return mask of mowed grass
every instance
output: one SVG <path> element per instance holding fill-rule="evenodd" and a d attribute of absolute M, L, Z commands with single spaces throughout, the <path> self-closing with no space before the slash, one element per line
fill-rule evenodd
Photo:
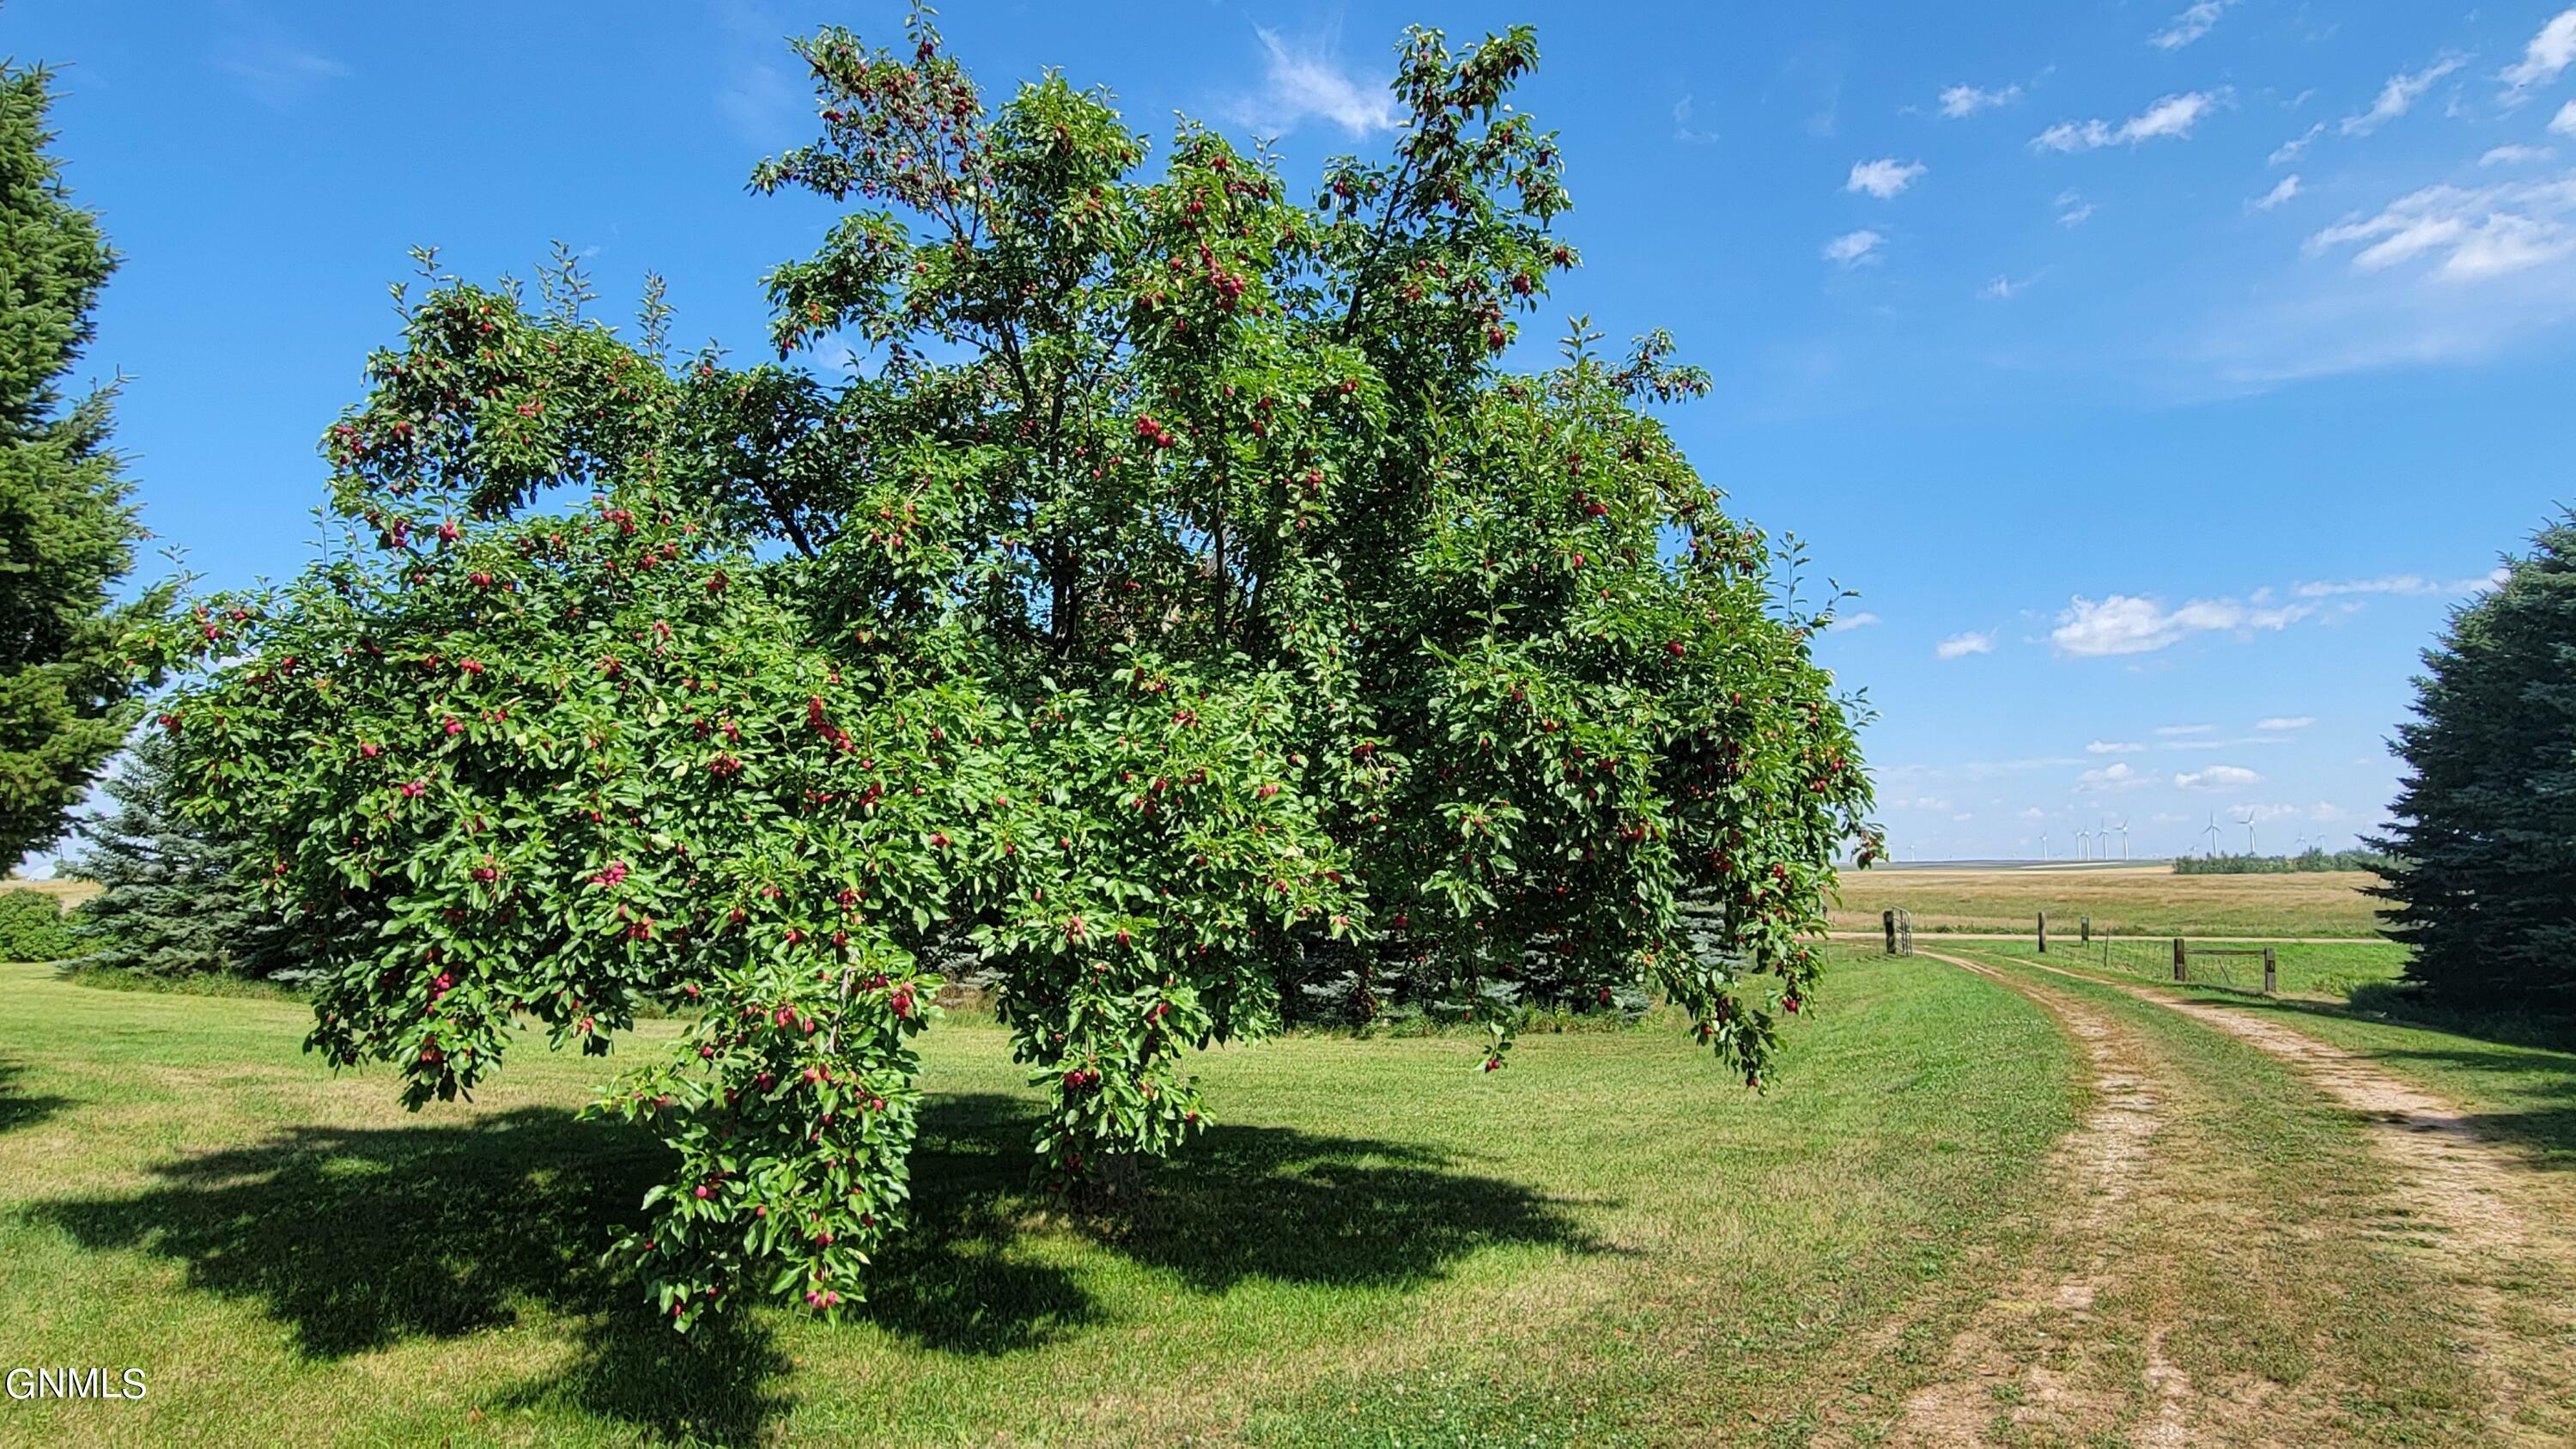
<path fill-rule="evenodd" d="M 1836 930 L 1878 930 L 1884 910 L 1897 906 L 1911 911 L 1917 932 L 2032 932 L 2038 912 L 2047 911 L 2053 936 L 2076 936 L 2079 918 L 2090 915 L 2096 930 L 2125 935 L 2198 936 L 2373 937 L 2377 932 L 2376 902 L 2360 892 L 2378 879 L 2364 872 L 2257 875 L 2175 875 L 2167 865 L 2129 867 L 1844 871 L 1831 922 Z"/>
<path fill-rule="evenodd" d="M 1817 1008 L 1792 1025 L 1787 1064 L 1768 1095 L 1750 1094 L 1665 1030 L 1529 1037 L 1503 1073 L 1478 1074 L 1469 1040 L 1299 1037 L 1200 1058 L 1219 1126 L 1158 1174 L 1150 1213 L 1119 1231 L 1053 1217 L 1025 1188 L 1034 1099 L 995 1028 L 956 1020 L 924 1037 L 927 1106 L 914 1231 L 878 1267 L 867 1308 L 836 1327 L 763 1308 L 681 1340 L 646 1313 L 637 1286 L 595 1256 L 662 1167 L 656 1141 L 573 1115 L 609 1066 L 527 1047 L 474 1103 L 402 1113 L 382 1071 L 333 1076 L 296 1050 L 308 1022 L 293 1003 L 91 990 L 36 967 L 0 968 L 0 1362 L 144 1368 L 150 1397 L 131 1403 L 0 1402 L 0 1440 L 600 1443 L 669 1440 L 901 1443 L 1459 1442 L 1799 1441 L 1834 1415 L 1884 1413 L 2035 1232 L 2046 1153 L 2082 1099 L 2072 1048 L 2029 1002 L 1968 974 L 1844 952 Z"/>

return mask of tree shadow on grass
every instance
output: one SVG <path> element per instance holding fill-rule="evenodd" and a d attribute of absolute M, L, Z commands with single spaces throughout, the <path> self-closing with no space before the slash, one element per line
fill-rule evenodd
<path fill-rule="evenodd" d="M 1610 1252 L 1556 1203 L 1523 1184 L 1456 1171 L 1449 1155 L 1417 1146 L 1253 1126 L 1216 1126 L 1153 1170 L 1145 1202 L 1130 1218 L 1076 1220 L 1070 1225 L 1103 1248 L 1173 1274 L 1194 1291 L 1218 1294 L 1250 1279 L 1345 1287 L 1408 1287 L 1436 1280 L 1459 1258 L 1491 1244 L 1541 1245 L 1581 1252 Z M 882 1255 L 869 1280 L 868 1318 L 893 1332 L 950 1352 L 997 1353 L 1025 1347 L 1099 1319 L 1099 1309 L 1071 1276 L 1025 1263 L 1009 1251 L 1019 1238 L 1062 1216 L 1030 1187 L 1031 1139 L 1040 1118 L 1034 1103 L 996 1093 L 936 1096 L 925 1103 L 912 1172 L 915 1200 L 911 1229 Z"/>
<path fill-rule="evenodd" d="M 28 1094 L 20 1084 L 27 1069 L 15 1062 L 0 1058 L 0 1134 L 34 1125 L 53 1116 L 74 1104 L 71 1098 L 51 1094 Z"/>
<path fill-rule="evenodd" d="M 637 1285 L 598 1266 L 612 1223 L 634 1219 L 643 1193 L 668 1170 L 668 1150 L 648 1134 L 619 1124 L 580 1120 L 564 1109 L 527 1108 L 461 1123 L 422 1122 L 389 1129 L 295 1128 L 262 1143 L 175 1160 L 153 1169 L 159 1183 L 133 1196 L 40 1204 L 30 1209 L 93 1249 L 139 1249 L 184 1262 L 191 1290 L 256 1300 L 308 1356 L 333 1360 L 418 1338 L 452 1338 L 508 1326 L 531 1308 L 561 1312 L 574 1321 L 583 1352 L 563 1378 L 524 1397 L 567 1395 L 582 1408 L 662 1437 L 749 1438 L 779 1407 L 768 1387 L 786 1361 L 756 1317 L 727 1314 L 683 1338 L 650 1312 Z"/>
<path fill-rule="evenodd" d="M 773 1385 L 789 1367 L 763 1313 L 721 1314 L 683 1338 L 650 1312 L 635 1281 L 598 1263 L 612 1224 L 635 1220 L 642 1194 L 668 1170 L 668 1150 L 644 1131 L 551 1108 L 526 1108 L 462 1123 L 422 1122 L 389 1129 L 295 1128 L 265 1142 L 176 1160 L 153 1169 L 159 1182 L 136 1195 L 33 1206 L 91 1250 L 143 1250 L 185 1263 L 190 1289 L 257 1301 L 307 1355 L 333 1360 L 418 1338 L 449 1339 L 504 1327 L 532 1309 L 564 1315 L 580 1345 L 571 1367 L 508 1396 L 513 1406 L 561 1402 L 661 1438 L 750 1439 L 784 1407 Z M 1080 1224 L 1092 1241 L 1214 1293 L 1251 1278 L 1358 1287 L 1436 1280 L 1455 1259 L 1489 1244 L 1517 1243 L 1605 1251 L 1556 1205 L 1523 1185 L 1451 1171 L 1445 1156 L 1422 1148 L 1269 1128 L 1217 1127 L 1161 1170 L 1142 1216 L 1127 1225 Z M 912 1223 L 870 1273 L 865 1318 L 928 1349 L 985 1356 L 1032 1346 L 1103 1318 L 1075 1271 L 1014 1250 L 1055 1220 L 1028 1184 L 1035 1104 L 999 1095 L 935 1096 L 924 1107 Z"/>

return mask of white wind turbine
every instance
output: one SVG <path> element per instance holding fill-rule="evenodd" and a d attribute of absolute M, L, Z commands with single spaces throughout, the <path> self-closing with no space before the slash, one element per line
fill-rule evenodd
<path fill-rule="evenodd" d="M 2117 828 L 2121 838 L 2123 850 L 2122 858 L 2125 863 L 2131 859 L 2129 838 L 2130 822 L 2129 818 L 2124 816 L 2123 822 Z"/>
<path fill-rule="evenodd" d="M 2256 837 L 2254 811 L 2249 806 L 2243 823 L 2248 833 L 2248 856 L 2256 854 Z"/>
<path fill-rule="evenodd" d="M 2209 837 L 2209 845 L 2208 856 L 2214 859 L 2218 853 L 2218 841 L 2219 831 L 2213 810 L 2209 818 L 2209 823 L 2203 833 Z"/>
<path fill-rule="evenodd" d="M 2077 859 L 2082 860 L 2087 860 L 2091 858 L 2088 843 L 2092 835 L 2091 831 L 2079 829 L 2075 835 L 2078 850 Z"/>

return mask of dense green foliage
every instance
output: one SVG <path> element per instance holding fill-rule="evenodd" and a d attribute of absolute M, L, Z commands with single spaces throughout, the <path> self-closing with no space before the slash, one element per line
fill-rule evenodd
<path fill-rule="evenodd" d="M 2174 873 L 2186 875 L 2283 874 L 2388 870 L 2394 863 L 2385 853 L 2366 849 L 2350 849 L 2329 852 L 2318 846 L 2295 855 L 2228 854 L 2178 857 L 2173 862 Z"/>
<path fill-rule="evenodd" d="M 114 387 L 100 387 L 66 406 L 63 381 L 93 334 L 92 309 L 115 261 L 92 215 L 71 204 L 46 126 L 51 80 L 44 70 L 0 66 L 0 468 L 0 869 L 50 842 L 126 731 L 129 697 L 138 684 L 117 646 L 120 633 L 166 607 L 166 593 L 116 607 L 110 592 L 129 572 L 142 531 L 130 506 L 120 458 L 107 446 Z"/>
<path fill-rule="evenodd" d="M 83 850 L 63 864 L 66 874 L 104 887 L 73 915 L 72 934 L 83 965 L 155 976 L 233 975 L 294 981 L 306 973 L 302 952 L 267 896 L 241 876 L 254 855 L 254 843 L 235 833 L 184 819 L 176 806 L 175 748 L 165 731 L 143 731 L 102 784 L 105 808 L 74 826 Z"/>
<path fill-rule="evenodd" d="M 531 1013 L 561 1042 L 602 1052 L 648 999 L 695 1014 L 683 1049 L 630 1075 L 604 1105 L 661 1131 L 683 1160 L 623 1245 L 682 1327 L 744 1288 L 835 1309 L 904 1212 L 917 1103 L 912 1046 L 943 973 L 977 972 L 1049 1106 L 1033 1140 L 1045 1185 L 1097 1200 L 1205 1125 L 1188 1049 L 1268 1033 L 1308 985 L 1388 993 L 1488 1028 L 1484 1068 L 1499 1068 L 1530 998 L 1614 1008 L 1656 991 L 1728 1069 L 1759 1082 L 1783 1011 L 1812 990 L 1824 892 L 1869 800 L 1847 716 L 1761 534 L 1731 521 L 1643 406 L 1705 389 L 1657 335 L 1614 364 L 1576 337 L 1559 369 L 1516 376 L 1496 362 L 1568 250 L 1548 229 L 1565 204 L 1554 140 L 1502 102 L 1536 51 L 1520 30 L 1455 56 L 1430 32 L 1409 39 L 1395 90 L 1409 120 L 1390 162 L 1334 162 L 1314 207 L 1293 205 L 1270 159 L 1183 124 L 1159 178 L 1106 98 L 1048 77 L 992 110 L 920 23 L 902 57 L 829 29 L 806 43 L 825 133 L 754 177 L 858 206 L 812 258 L 771 274 L 781 366 L 665 357 L 658 301 L 634 345 L 582 314 L 587 289 L 568 265 L 545 274 L 548 305 L 438 277 L 326 445 L 349 544 L 280 590 L 194 601 L 144 641 L 145 657 L 198 670 L 162 715 L 203 819 L 256 837 L 279 896 L 323 952 L 314 1044 L 336 1061 L 397 1061 L 412 1105 L 472 1088 Z M 832 386 L 783 361 L 835 336 L 873 350 L 876 368 Z"/>
<path fill-rule="evenodd" d="M 2531 1008 L 2562 1016 L 2576 1014 L 2576 761 L 2576 514 L 2541 530 L 2527 555 L 2510 559 L 2504 582 L 2455 611 L 2441 640 L 2425 653 L 2414 718 L 2400 726 L 2395 747 L 2408 766 L 2391 812 L 2396 822 L 2381 845 L 2403 862 L 2383 871 L 2388 935 L 2416 948 L 2407 974 L 2439 1003 L 2463 1009 Z"/>
<path fill-rule="evenodd" d="M 49 962 L 64 960 L 77 951 L 57 898 L 47 893 L 24 888 L 0 889 L 0 961 Z"/>

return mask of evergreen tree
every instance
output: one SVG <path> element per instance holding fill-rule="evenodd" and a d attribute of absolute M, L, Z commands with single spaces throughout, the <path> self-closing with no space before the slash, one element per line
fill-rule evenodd
<path fill-rule="evenodd" d="M 92 214 L 72 205 L 48 145 L 49 75 L 43 70 L 0 65 L 0 289 L 0 867 L 51 841 L 124 735 L 133 686 L 116 641 L 128 627 L 166 607 L 166 592 L 116 608 L 110 591 L 132 568 L 134 543 L 144 535 L 130 505 L 120 457 L 107 446 L 114 386 L 99 387 L 67 406 L 61 383 L 94 331 L 91 315 L 98 291 L 117 263 Z"/>
<path fill-rule="evenodd" d="M 2433 995 L 2455 1006 L 2576 1012 L 2576 512 L 2538 533 L 2529 556 L 2512 559 L 2502 586 L 2456 611 L 2443 638 L 2424 655 L 2428 673 L 2418 678 L 2417 719 L 2400 726 L 2397 751 L 2410 767 L 2393 810 L 2398 822 L 2379 846 L 2398 857 L 2374 893 L 2391 902 L 2388 934 L 2416 948 L 2407 974 Z"/>
<path fill-rule="evenodd" d="M 281 918 L 239 874 L 249 844 L 239 835 L 185 820 L 175 806 L 174 747 L 162 731 L 145 732 L 101 787 L 113 808 L 75 827 L 88 848 L 67 866 L 67 873 L 103 885 L 105 891 L 82 906 L 73 919 L 74 952 L 85 964 L 160 976 L 226 973 L 250 976 L 292 975 L 297 959 Z"/>

